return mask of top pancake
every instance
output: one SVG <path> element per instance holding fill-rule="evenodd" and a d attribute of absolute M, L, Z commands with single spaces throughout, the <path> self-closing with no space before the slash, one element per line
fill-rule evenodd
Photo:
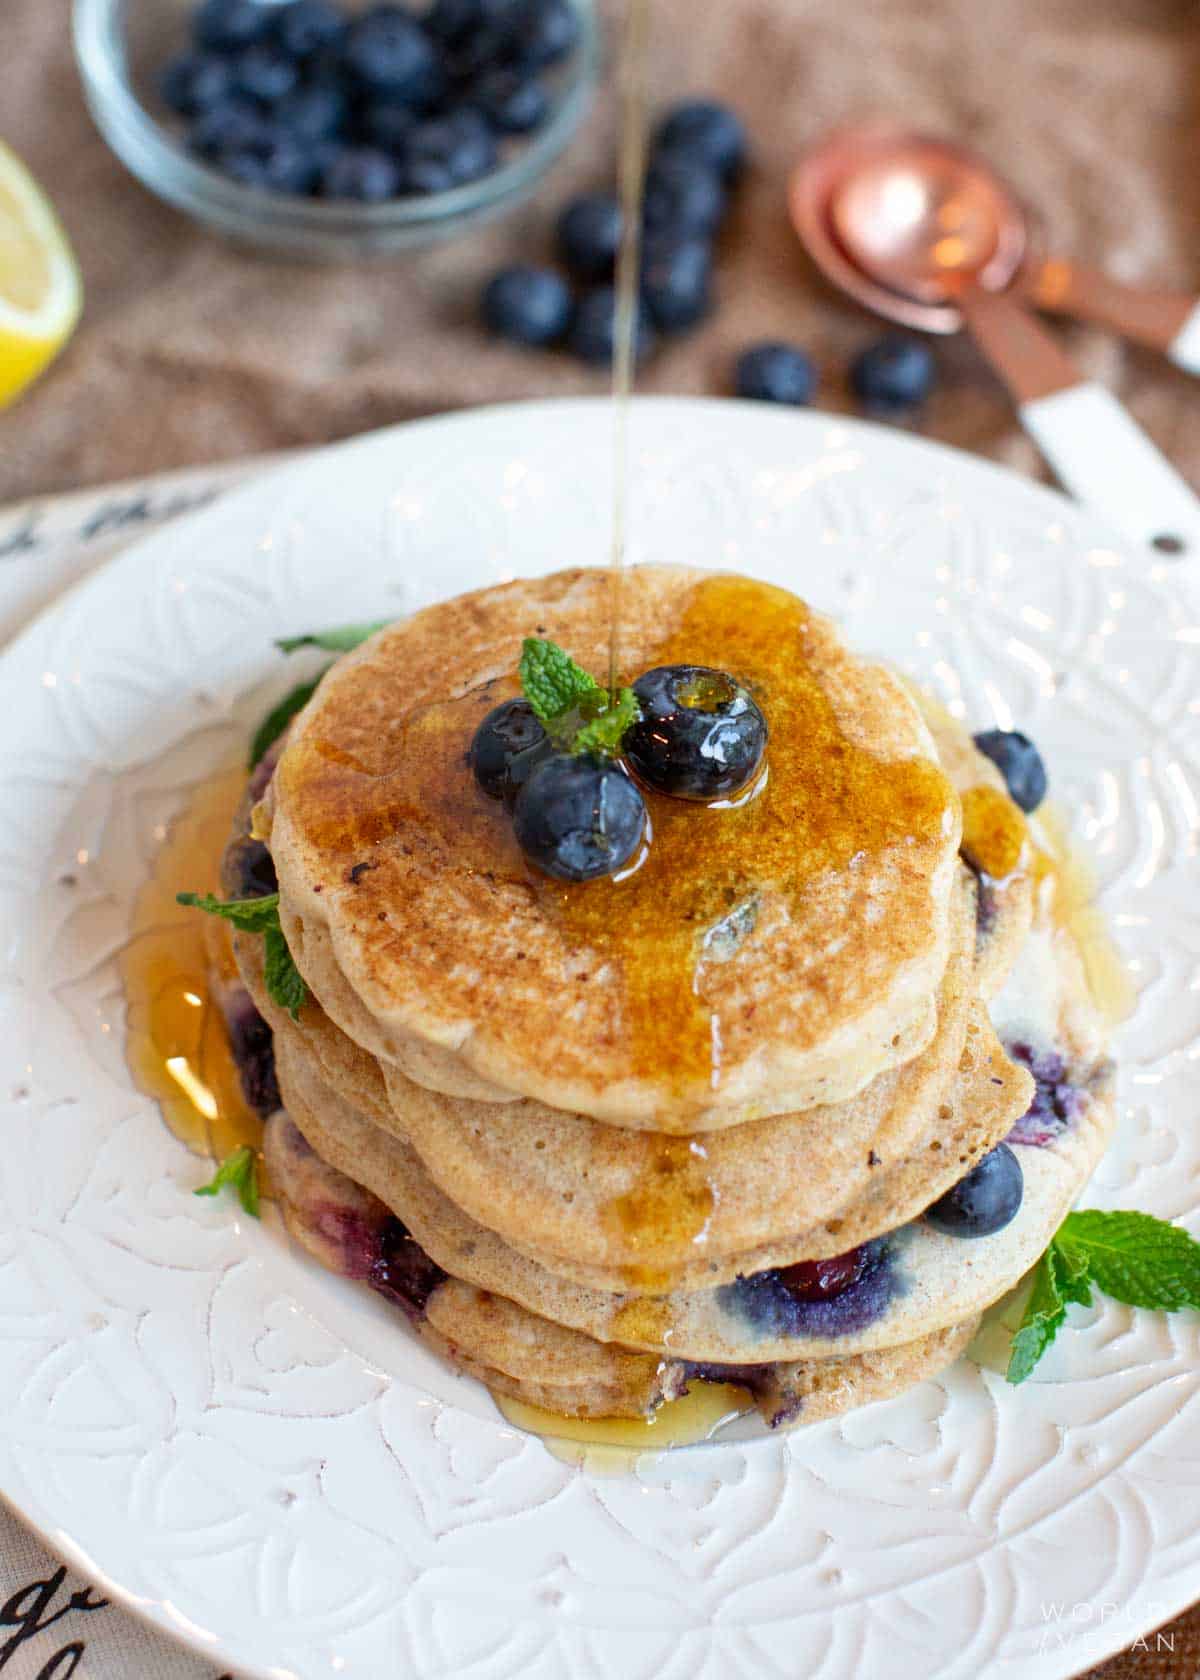
<path fill-rule="evenodd" d="M 272 782 L 266 814 L 289 944 L 318 997 L 365 1047 L 402 1066 L 414 1038 L 453 1058 L 482 1085 L 628 1126 L 686 1133 L 851 1097 L 881 1072 L 920 1052 L 935 1027 L 932 1001 L 946 963 L 960 809 L 913 699 L 893 674 L 852 657 L 830 624 L 781 589 L 671 566 L 628 572 L 622 598 L 622 662 L 625 680 L 656 664 L 684 661 L 721 666 L 753 689 L 771 729 L 766 778 L 742 805 L 713 809 L 647 794 L 652 836 L 641 865 L 623 878 L 575 886 L 554 882 L 524 863 L 504 809 L 477 790 L 465 756 L 477 724 L 492 706 L 517 691 L 515 672 L 524 636 L 548 635 L 594 673 L 607 667 L 610 586 L 604 573 L 579 570 L 493 588 L 439 605 L 382 632 L 332 670 L 295 726 Z M 328 994 L 334 970 L 362 1010 L 338 1011 Z"/>

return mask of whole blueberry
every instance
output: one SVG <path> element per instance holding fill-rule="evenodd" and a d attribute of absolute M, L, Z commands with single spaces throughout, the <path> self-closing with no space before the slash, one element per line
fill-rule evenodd
<path fill-rule="evenodd" d="M 310 141 L 328 139 L 342 132 L 348 116 L 348 103 L 340 87 L 330 81 L 322 81 L 298 88 L 279 101 L 273 113 L 276 121 L 299 138 Z"/>
<path fill-rule="evenodd" d="M 558 251 L 564 263 L 575 277 L 587 283 L 612 279 L 622 231 L 622 213 L 616 197 L 611 193 L 595 192 L 578 196 L 567 203 L 558 217 L 556 232 Z"/>
<path fill-rule="evenodd" d="M 385 152 L 365 147 L 347 147 L 338 150 L 324 169 L 320 183 L 320 194 L 326 198 L 371 203 L 380 203 L 396 197 L 400 189 L 400 175 L 396 162 Z"/>
<path fill-rule="evenodd" d="M 489 4 L 482 22 L 443 46 L 444 62 L 451 78 L 468 88 L 474 80 L 498 67 L 511 66 L 516 62 L 516 42 L 511 9 Z"/>
<path fill-rule="evenodd" d="M 445 45 L 453 46 L 463 41 L 469 35 L 484 25 L 487 20 L 487 9 L 483 0 L 434 0 L 425 18 L 425 27 L 434 38 Z"/>
<path fill-rule="evenodd" d="M 568 0 L 517 0 L 511 20 L 512 50 L 521 63 L 532 68 L 540 68 L 560 61 L 570 54 L 578 42 L 580 31 L 579 15 Z"/>
<path fill-rule="evenodd" d="M 712 250 L 704 240 L 693 239 L 680 242 L 649 241 L 643 257 L 642 293 L 648 312 L 655 325 L 665 332 L 679 331 L 696 325 L 712 308 Z"/>
<path fill-rule="evenodd" d="M 702 160 L 680 153 L 663 153 L 652 161 L 646 176 L 643 216 L 648 233 L 682 238 L 688 236 L 711 237 L 719 227 L 726 209 L 726 192 L 719 175 Z"/>
<path fill-rule="evenodd" d="M 639 777 L 653 788 L 676 797 L 708 801 L 737 793 L 753 779 L 765 752 L 769 730 L 762 713 L 747 691 L 724 672 L 705 666 L 678 665 L 653 668 L 634 683 L 633 689 L 641 710 L 641 719 L 631 727 L 624 740 L 624 753 Z"/>
<path fill-rule="evenodd" d="M 976 747 L 998 767 L 1004 776 L 1008 791 L 1015 803 L 1026 813 L 1031 813 L 1041 804 L 1047 793 L 1048 779 L 1043 761 L 1035 744 L 1023 732 L 994 729 L 977 734 L 973 737 Z"/>
<path fill-rule="evenodd" d="M 544 86 L 534 77 L 521 74 L 520 70 L 500 68 L 481 77 L 473 86 L 472 97 L 493 126 L 502 133 L 521 134 L 532 132 L 544 124 L 550 112 L 550 98 Z"/>
<path fill-rule="evenodd" d="M 415 127 L 407 139 L 405 147 L 407 174 L 412 175 L 415 166 L 426 164 L 439 166 L 450 186 L 462 185 L 486 175 L 496 167 L 497 155 L 495 139 L 489 126 L 479 113 L 465 111 L 450 117 L 426 122 Z"/>
<path fill-rule="evenodd" d="M 595 288 L 583 294 L 578 301 L 569 337 L 570 347 L 582 360 L 599 365 L 612 363 L 615 351 L 617 310 L 616 291 L 611 285 Z M 635 360 L 641 362 L 654 348 L 654 337 L 645 308 L 638 300 L 635 326 Z"/>
<path fill-rule="evenodd" d="M 295 89 L 299 81 L 299 71 L 294 60 L 277 47 L 269 43 L 259 43 L 248 48 L 231 61 L 235 87 L 240 92 L 265 104 L 275 104 Z"/>
<path fill-rule="evenodd" d="M 432 196 L 451 191 L 456 185 L 451 169 L 445 161 L 427 158 L 402 162 L 400 176 L 400 193 L 406 196 Z"/>
<path fill-rule="evenodd" d="M 800 348 L 781 342 L 769 342 L 752 347 L 741 354 L 737 362 L 735 372 L 735 387 L 738 397 L 801 406 L 810 403 L 816 387 L 816 370 L 810 357 Z"/>
<path fill-rule="evenodd" d="M 406 152 L 407 144 L 418 120 L 411 108 L 403 103 L 375 100 L 360 111 L 357 126 L 363 140 L 372 146 L 402 157 Z"/>
<path fill-rule="evenodd" d="M 918 405 L 926 399 L 932 387 L 935 375 L 935 363 L 930 349 L 919 341 L 896 335 L 888 335 L 859 354 L 850 365 L 850 383 L 855 393 L 867 407 L 885 411 L 895 411 Z"/>
<path fill-rule="evenodd" d="M 544 872 L 561 880 L 580 882 L 611 875 L 629 861 L 639 844 L 645 824 L 645 805 L 636 786 L 616 763 L 598 756 L 556 754 L 544 760 L 528 778 L 517 796 L 513 814 L 514 832 L 528 860 Z"/>
<path fill-rule="evenodd" d="M 673 107 L 662 120 L 654 136 L 655 151 L 677 150 L 698 156 L 727 183 L 735 179 L 744 165 L 747 149 L 745 130 L 740 120 L 729 108 L 711 100 L 692 100 Z"/>
<path fill-rule="evenodd" d="M 195 116 L 223 101 L 232 91 L 233 78 L 228 59 L 213 53 L 182 54 L 168 63 L 160 79 L 160 91 L 165 102 L 174 110 L 186 116 Z"/>
<path fill-rule="evenodd" d="M 571 295 L 565 281 L 553 270 L 528 267 L 516 267 L 499 272 L 488 284 L 483 295 L 482 311 L 485 324 L 496 336 L 524 345 L 540 347 L 556 343 L 566 334 L 571 318 Z"/>
<path fill-rule="evenodd" d="M 925 1218 L 935 1229 L 944 1234 L 966 1238 L 976 1238 L 991 1235 L 1008 1225 L 1020 1209 L 1023 1197 L 1023 1174 L 1019 1160 L 1006 1144 L 1001 1143 L 985 1155 L 969 1173 L 926 1210 Z"/>
<path fill-rule="evenodd" d="M 305 60 L 338 44 L 344 36 L 346 25 L 340 9 L 329 0 L 291 0 L 279 8 L 275 23 L 275 36 L 282 50 L 297 60 Z"/>
<path fill-rule="evenodd" d="M 371 9 L 351 26 L 344 50 L 344 60 L 351 73 L 368 88 L 417 102 L 427 99 L 432 88 L 441 81 L 442 72 L 435 46 L 430 36 L 415 18 L 396 6 L 382 5 Z"/>
<path fill-rule="evenodd" d="M 511 805 L 533 769 L 553 751 L 545 730 L 529 702 L 523 699 L 513 699 L 503 703 L 489 712 L 477 729 L 468 756 L 478 785 L 490 797 L 500 799 Z"/>
<path fill-rule="evenodd" d="M 273 13 L 272 8 L 255 0 L 204 0 L 194 14 L 192 24 L 193 36 L 198 46 L 218 51 L 236 51 L 262 39 L 267 33 Z"/>
<path fill-rule="evenodd" d="M 246 97 L 234 95 L 220 102 L 198 116 L 188 130 L 188 144 L 193 151 L 210 160 L 217 159 L 224 154 L 246 150 L 264 138 L 270 127 L 257 105 Z"/>
<path fill-rule="evenodd" d="M 244 149 L 223 153 L 217 160 L 222 171 L 242 184 L 270 192 L 299 195 L 309 193 L 316 186 L 319 164 L 311 147 L 284 130 L 267 129 Z"/>

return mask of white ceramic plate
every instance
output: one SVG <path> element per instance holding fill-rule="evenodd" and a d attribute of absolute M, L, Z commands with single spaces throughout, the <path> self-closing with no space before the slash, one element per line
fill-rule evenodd
<path fill-rule="evenodd" d="M 599 1480 L 569 1468 L 500 1420 L 483 1389 L 449 1374 L 411 1339 L 381 1301 L 308 1265 L 269 1217 L 261 1226 L 187 1192 L 205 1176 L 126 1076 L 114 959 L 166 820 L 244 732 L 268 677 L 278 691 L 297 676 L 270 648 L 276 635 L 395 612 L 495 579 L 606 559 L 610 525 L 611 411 L 583 402 L 485 411 L 377 435 L 280 473 L 148 541 L 76 592 L 0 661 L 0 910 L 7 961 L 0 987 L 0 1490 L 52 1546 L 130 1606 L 225 1664 L 256 1675 L 661 1680 L 1011 1675 L 1046 1680 L 1081 1670 L 1200 1596 L 1200 1319 L 1136 1314 L 1111 1304 L 1082 1313 L 1021 1391 L 968 1362 L 903 1398 L 809 1429 L 646 1460 L 635 1476 Z M 842 619 L 855 644 L 899 660 L 977 725 L 1019 723 L 1034 735 L 1093 849 L 1141 1001 L 1122 1037 L 1122 1132 L 1090 1195 L 1200 1225 L 1200 910 L 1200 597 L 1194 572 L 1119 548 L 1062 499 L 963 456 L 865 425 L 725 403 L 651 402 L 636 407 L 633 557 L 737 567 L 790 585 Z"/>

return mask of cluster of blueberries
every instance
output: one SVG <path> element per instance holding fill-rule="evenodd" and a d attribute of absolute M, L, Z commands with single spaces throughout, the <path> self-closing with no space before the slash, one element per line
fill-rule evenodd
<path fill-rule="evenodd" d="M 711 100 L 693 100 L 669 109 L 654 132 L 646 172 L 642 220 L 642 265 L 635 348 L 639 361 L 651 352 L 658 335 L 686 331 L 704 318 L 713 306 L 714 244 L 730 207 L 731 193 L 745 165 L 747 150 L 744 128 L 735 113 Z M 562 267 L 517 266 L 495 274 L 482 294 L 484 324 L 495 334 L 517 344 L 542 348 L 565 343 L 587 362 L 606 363 L 612 360 L 616 303 L 613 281 L 623 225 L 622 207 L 614 193 L 600 190 L 574 198 L 563 209 L 556 224 L 556 248 Z"/>
<path fill-rule="evenodd" d="M 713 309 L 714 246 L 747 159 L 746 133 L 737 114 L 714 100 L 694 98 L 667 111 L 653 136 L 645 183 L 642 266 L 635 349 L 639 361 L 652 352 L 659 335 L 679 333 L 698 325 Z M 499 271 L 486 285 L 481 302 L 484 324 L 495 336 L 526 347 L 549 348 L 564 344 L 588 363 L 607 364 L 613 359 L 616 299 L 613 281 L 623 225 L 622 209 L 615 193 L 600 190 L 571 199 L 561 211 L 555 228 L 559 267 L 520 265 Z M 935 380 L 932 351 L 920 341 L 892 334 L 867 347 L 850 365 L 850 386 L 867 410 L 895 415 L 925 401 Z M 801 406 L 814 399 L 818 374 L 812 358 L 798 345 L 771 340 L 748 348 L 738 359 L 732 383 L 743 398 Z"/>
<path fill-rule="evenodd" d="M 515 835 L 526 856 L 540 870 L 559 879 L 580 883 L 617 873 L 630 861 L 642 838 L 647 811 L 637 782 L 674 797 L 706 802 L 736 794 L 754 778 L 766 749 L 767 727 L 762 712 L 746 690 L 724 672 L 698 665 L 657 666 L 632 685 L 641 715 L 623 735 L 620 761 L 593 753 L 575 754 L 564 750 L 549 736 L 526 699 L 510 700 L 493 709 L 478 727 L 469 754 L 477 783 L 488 796 L 503 800 L 512 812 Z"/>
<path fill-rule="evenodd" d="M 925 1212 L 926 1220 L 943 1234 L 967 1238 L 987 1236 L 1005 1227 L 1017 1215 L 1023 1200 L 1023 1173 L 1019 1159 L 1007 1143 L 1001 1143 L 982 1157 L 978 1164 Z M 974 735 L 974 744 L 1001 769 L 1011 798 L 1025 813 L 1033 812 L 1046 796 L 1048 782 L 1044 764 L 1036 745 L 1020 731 L 994 729 Z M 1036 1138 L 1030 1130 L 1030 1119 L 1046 1101 L 1040 1078 L 1032 1109 L 1010 1134 L 1017 1142 L 1050 1142 L 1055 1131 Z M 1062 1059 L 1054 1055 L 1045 1065 L 1053 1067 L 1054 1081 L 1051 1104 L 1067 1102 Z M 1012 1046 L 1010 1052 L 1033 1067 L 1035 1059 L 1025 1046 Z"/>
<path fill-rule="evenodd" d="M 572 54 L 579 37 L 579 17 L 567 0 L 435 0 L 420 17 L 404 5 L 382 3 L 349 17 L 334 0 L 201 0 L 191 19 L 192 48 L 167 64 L 159 84 L 166 103 L 187 121 L 187 142 L 194 152 L 237 181 L 269 191 L 371 203 L 434 194 L 478 180 L 497 169 L 505 140 L 537 131 L 550 116 L 554 100 L 543 73 Z"/>

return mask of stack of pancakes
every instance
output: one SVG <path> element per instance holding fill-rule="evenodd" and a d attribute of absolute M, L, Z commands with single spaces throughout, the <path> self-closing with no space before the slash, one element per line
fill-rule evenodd
<path fill-rule="evenodd" d="M 270 857 L 279 883 L 281 927 L 311 996 L 294 1020 L 268 996 L 258 936 L 235 938 L 241 979 L 272 1031 L 282 1109 L 269 1118 L 265 1150 L 272 1181 L 294 1236 L 331 1268 L 369 1282 L 404 1308 L 421 1337 L 498 1392 L 570 1416 L 643 1416 L 699 1380 L 743 1383 L 771 1423 L 816 1419 L 894 1392 L 951 1363 L 971 1337 L 981 1310 L 1013 1286 L 1040 1254 L 1098 1158 L 1113 1118 L 1102 1037 L 1070 931 L 1056 919 L 1055 869 L 971 737 L 887 670 L 853 657 L 830 624 L 779 589 L 672 566 L 632 569 L 622 585 L 620 662 L 627 679 L 672 661 L 718 666 L 752 689 L 771 729 L 765 773 L 745 798 L 709 808 L 648 793 L 648 844 L 621 877 L 575 886 L 549 880 L 521 858 L 506 810 L 476 787 L 466 755 L 481 718 L 513 693 L 522 638 L 546 635 L 594 672 L 608 668 L 609 579 L 591 570 L 499 586 L 431 608 L 382 632 L 336 665 L 250 788 L 222 867 L 226 895 L 244 897 Z M 1004 1230 L 971 1240 L 940 1234 L 921 1215 L 1006 1137 L 1024 1167 L 1024 1204 Z"/>

